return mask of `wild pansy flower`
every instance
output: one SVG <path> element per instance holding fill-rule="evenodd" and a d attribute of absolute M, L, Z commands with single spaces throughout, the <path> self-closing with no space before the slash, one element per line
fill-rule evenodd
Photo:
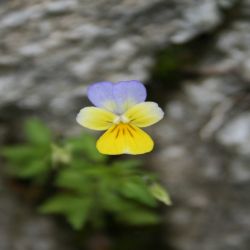
<path fill-rule="evenodd" d="M 149 152 L 153 149 L 154 143 L 149 135 L 139 128 L 147 127 L 157 122 L 162 119 L 164 114 L 161 108 L 155 102 L 145 102 L 146 96 L 146 90 L 143 84 L 135 80 L 123 81 L 117 83 L 105 82 L 96 83 L 90 86 L 87 91 L 87 95 L 89 99 L 96 107 L 86 107 L 81 109 L 76 119 L 79 124 L 90 129 L 102 131 L 107 130 L 98 140 L 96 145 L 99 152 L 103 154 L 113 155 L 126 154 L 141 154 Z"/>

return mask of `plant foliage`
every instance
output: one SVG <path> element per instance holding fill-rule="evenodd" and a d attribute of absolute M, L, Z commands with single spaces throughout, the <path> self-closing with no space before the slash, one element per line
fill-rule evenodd
<path fill-rule="evenodd" d="M 155 209 L 159 206 L 157 201 L 161 201 L 168 205 L 171 203 L 168 195 L 164 188 L 157 183 L 157 178 L 151 173 L 144 171 L 140 168 L 141 162 L 137 160 L 111 160 L 97 151 L 95 147 L 95 139 L 92 135 L 84 134 L 75 138 L 69 138 L 55 142 L 49 129 L 39 120 L 33 119 L 27 121 L 24 127 L 26 142 L 20 145 L 9 146 L 2 149 L 2 154 L 6 159 L 8 166 L 8 172 L 14 177 L 28 180 L 34 185 L 38 185 L 45 188 L 51 180 L 54 187 L 54 192 L 39 206 L 39 211 L 46 214 L 58 214 L 64 216 L 74 229 L 81 229 L 87 224 L 98 227 L 104 226 L 108 218 L 121 223 L 136 225 L 141 225 L 157 223 L 159 219 Z"/>

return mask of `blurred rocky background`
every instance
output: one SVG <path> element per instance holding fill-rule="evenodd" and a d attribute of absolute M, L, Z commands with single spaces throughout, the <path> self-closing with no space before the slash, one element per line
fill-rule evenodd
<path fill-rule="evenodd" d="M 32 114 L 44 119 L 52 126 L 65 134 L 76 133 L 81 130 L 74 121 L 77 111 L 86 104 L 86 86 L 93 82 L 105 80 L 116 81 L 135 79 L 145 82 L 149 91 L 150 99 L 159 102 L 166 112 L 165 119 L 151 129 L 157 144 L 156 151 L 144 157 L 149 161 L 148 165 L 159 171 L 163 181 L 169 189 L 174 205 L 166 211 L 165 220 L 166 234 L 162 237 L 169 249 L 178 250 L 248 250 L 250 243 L 250 195 L 250 15 L 250 0 L 244 0 L 108 0 L 10 0 L 1 0 L 0 8 L 0 142 L 4 143 L 6 136 L 18 136 L 21 121 Z M 54 250 L 59 249 L 72 250 L 71 243 L 62 241 L 65 233 L 48 219 L 30 215 L 31 211 L 11 193 L 3 188 L 2 179 L 0 194 L 0 250 Z"/>

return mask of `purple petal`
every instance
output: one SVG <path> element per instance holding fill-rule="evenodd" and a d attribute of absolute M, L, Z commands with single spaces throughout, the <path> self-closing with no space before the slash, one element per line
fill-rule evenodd
<path fill-rule="evenodd" d="M 114 111 L 116 106 L 113 94 L 113 83 L 109 82 L 99 82 L 90 86 L 87 91 L 87 95 L 89 99 L 95 106 L 100 107 L 106 108 L 107 110 Z"/>
<path fill-rule="evenodd" d="M 138 103 L 143 102 L 145 101 L 146 97 L 146 90 L 144 86 L 141 82 L 134 80 L 130 80 L 132 81 L 122 81 L 117 83 L 113 85 L 113 93 L 115 101 L 117 105 L 117 112 L 122 113 L 132 106 Z"/>

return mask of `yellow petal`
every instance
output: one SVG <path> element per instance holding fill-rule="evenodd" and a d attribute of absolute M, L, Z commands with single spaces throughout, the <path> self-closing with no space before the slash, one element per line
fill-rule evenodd
<path fill-rule="evenodd" d="M 124 117 L 132 124 L 139 127 L 146 127 L 151 125 L 157 122 L 162 119 L 164 114 L 162 110 L 158 105 L 157 103 L 151 102 L 143 102 L 134 106 L 125 112 Z"/>
<path fill-rule="evenodd" d="M 143 154 L 152 151 L 154 144 L 152 140 L 149 135 L 142 130 L 130 124 L 119 123 L 121 124 L 115 125 L 110 128 L 101 136 L 97 142 L 97 148 L 100 153 L 111 155 L 128 154 L 136 155 L 139 154 Z"/>
<path fill-rule="evenodd" d="M 80 112 L 79 112 L 76 119 L 79 124 L 87 128 L 95 130 L 105 130 L 109 128 L 113 125 L 113 121 L 115 120 L 116 116 L 116 115 L 106 110 L 100 108 L 94 107 L 88 107 L 81 109 Z"/>

